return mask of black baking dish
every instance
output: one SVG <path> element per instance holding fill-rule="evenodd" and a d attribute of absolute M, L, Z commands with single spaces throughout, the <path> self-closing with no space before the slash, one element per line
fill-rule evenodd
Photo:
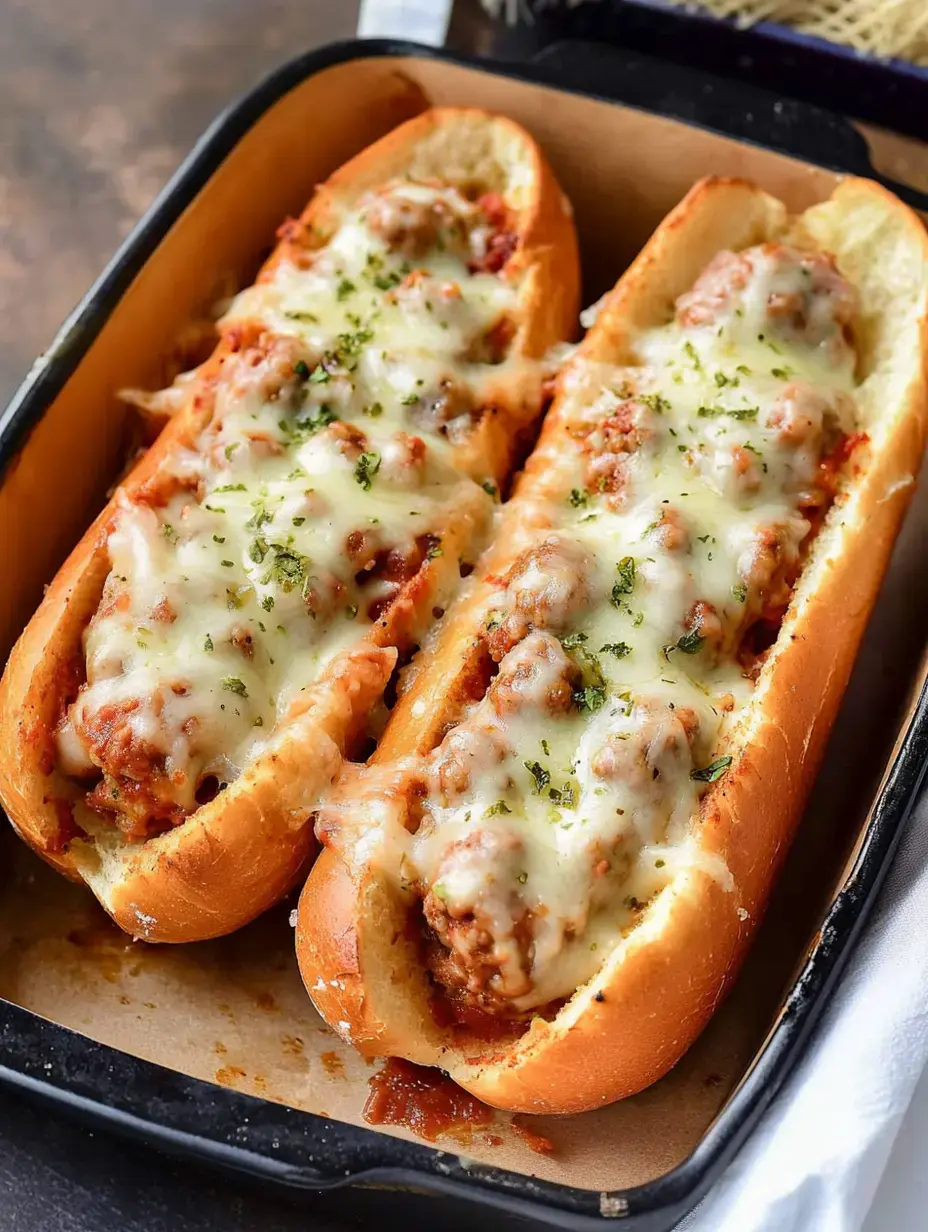
<path fill-rule="evenodd" d="M 590 300 L 611 283 L 660 217 L 697 175 L 716 170 L 754 175 L 798 208 L 827 192 L 837 170 L 872 175 L 865 144 L 846 121 L 809 107 L 632 54 L 576 45 L 550 53 L 541 65 L 503 69 L 409 44 L 381 41 L 336 44 L 296 58 L 255 88 L 212 126 L 24 383 L 0 422 L 0 564 L 13 583 L 0 601 L 0 637 L 5 651 L 30 613 L 42 586 L 93 513 L 118 468 L 125 424 L 113 391 L 157 381 L 179 327 L 209 304 L 225 277 L 245 283 L 279 217 L 299 208 L 316 178 L 437 95 L 438 101 L 477 103 L 515 115 L 536 131 L 576 205 Z M 351 1185 L 420 1191 L 563 1227 L 590 1228 L 615 1217 L 640 1230 L 667 1229 L 697 1202 L 739 1148 L 797 1062 L 870 910 L 920 786 L 928 756 L 928 706 L 921 667 L 928 587 L 920 581 L 912 525 L 924 521 L 916 506 L 878 610 L 834 738 L 846 749 L 866 749 L 838 779 L 831 757 L 750 962 L 722 1016 L 752 1005 L 743 1033 L 752 1045 L 686 1156 L 643 1182 L 618 1189 L 540 1179 L 432 1148 L 188 1076 L 70 1030 L 0 983 L 0 1078 L 10 1085 L 114 1131 L 290 1191 L 336 1190 Z M 280 165 L 272 155 L 303 92 L 322 82 L 355 118 L 300 137 L 306 148 L 288 145 L 297 170 L 285 191 L 271 188 Z M 40 463 L 50 455 L 74 456 L 74 489 L 56 494 L 56 518 L 13 522 L 17 511 L 44 498 Z M 878 715 L 860 704 L 877 678 L 882 698 Z M 222 210 L 223 227 L 210 230 L 207 207 Z M 899 595 L 906 595 L 908 620 L 900 626 Z M 243 198 L 242 181 L 262 189 Z M 8 959 L 0 939 L 0 973 Z M 928 204 L 904 188 L 913 205 Z"/>

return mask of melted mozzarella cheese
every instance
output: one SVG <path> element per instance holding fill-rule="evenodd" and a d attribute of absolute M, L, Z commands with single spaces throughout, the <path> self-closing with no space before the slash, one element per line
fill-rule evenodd
<path fill-rule="evenodd" d="M 605 954 L 637 922 L 645 908 L 681 871 L 698 868 L 732 890 L 725 862 L 701 852 L 693 832 L 703 793 L 728 767 L 724 736 L 755 688 L 737 655 L 746 630 L 788 595 L 809 528 L 821 460 L 835 440 L 855 429 L 853 354 L 842 328 L 852 293 L 827 264 L 809 273 L 806 256 L 779 248 L 739 254 L 734 280 L 725 265 L 681 300 L 678 318 L 637 338 L 638 365 L 622 368 L 576 359 L 563 380 L 557 481 L 546 473 L 542 498 L 529 486 L 516 500 L 544 530 L 530 535 L 514 570 L 486 598 L 484 635 L 492 649 L 512 644 L 485 699 L 450 733 L 432 756 L 425 819 L 403 859 L 407 874 L 429 892 L 426 915 L 443 943 L 465 955 L 471 978 L 466 995 L 486 1008 L 525 1012 L 568 996 L 600 968 Z M 565 710 L 553 686 L 567 680 L 574 702 Z M 529 976 L 515 996 L 510 975 L 516 966 Z"/>
<path fill-rule="evenodd" d="M 85 634 L 87 682 L 59 733 L 63 764 L 87 773 L 100 766 L 111 777 L 112 808 L 119 808 L 120 777 L 137 783 L 156 773 L 174 806 L 189 812 L 205 775 L 227 783 L 258 756 L 293 706 L 335 657 L 354 647 L 420 560 L 441 553 L 440 533 L 456 516 L 488 529 L 493 491 L 456 467 L 450 442 L 470 432 L 484 407 L 485 388 L 504 369 L 538 387 L 525 361 L 486 351 L 494 328 L 516 318 L 519 289 L 496 274 L 469 271 L 474 249 L 486 245 L 483 213 L 452 189 L 402 183 L 367 197 L 302 268 L 288 262 L 236 298 L 220 325 L 225 334 L 258 339 L 227 355 L 214 388 L 210 419 L 190 448 L 177 448 L 162 462 L 153 499 L 121 499 L 108 545 L 111 567 L 103 602 Z M 414 261 L 389 241 L 398 219 L 408 228 Z"/>

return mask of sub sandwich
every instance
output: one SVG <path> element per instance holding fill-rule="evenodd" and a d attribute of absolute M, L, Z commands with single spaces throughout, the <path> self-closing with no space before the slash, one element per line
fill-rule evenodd
<path fill-rule="evenodd" d="M 381 699 L 399 658 L 411 654 L 485 544 L 501 490 L 543 406 L 542 354 L 571 331 L 577 310 L 578 266 L 571 210 L 535 142 L 516 123 L 475 110 L 436 109 L 406 123 L 347 163 L 319 188 L 301 218 L 289 220 L 254 285 L 237 296 L 220 321 L 213 356 L 161 394 L 133 396 L 169 422 L 64 563 L 14 650 L 0 685 L 0 799 L 19 835 L 62 873 L 86 882 L 122 929 L 147 940 L 179 943 L 227 933 L 274 904 L 296 884 L 314 850 L 312 815 L 343 762 L 375 734 Z"/>
<path fill-rule="evenodd" d="M 301 893 L 297 924 L 297 952 L 308 993 L 328 1024 L 368 1056 L 396 1055 L 443 1070 L 491 1105 L 519 1112 L 573 1113 L 630 1095 L 664 1075 L 700 1033 L 738 970 L 800 817 L 921 462 L 926 420 L 928 240 L 919 219 L 879 185 L 850 178 L 798 218 L 750 182 L 710 179 L 699 183 L 661 225 L 599 309 L 584 340 L 564 369 L 540 439 L 477 571 L 401 682 L 399 699 L 370 763 L 344 766 L 317 825 L 323 849 Z"/>

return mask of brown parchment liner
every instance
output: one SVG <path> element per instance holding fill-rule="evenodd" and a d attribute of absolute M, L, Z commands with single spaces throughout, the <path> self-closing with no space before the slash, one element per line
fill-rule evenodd
<path fill-rule="evenodd" d="M 315 185 L 346 158 L 428 103 L 484 106 L 520 120 L 540 140 L 576 210 L 589 303 L 613 282 L 663 215 L 704 173 L 747 176 L 798 211 L 829 194 L 835 177 L 822 169 L 659 118 L 436 61 L 373 59 L 332 67 L 290 92 L 265 115 L 229 156 L 153 255 L 0 484 L 0 653 L 5 656 L 58 565 L 102 504 L 118 468 L 129 421 L 114 392 L 125 386 L 156 388 L 170 372 L 174 341 L 205 312 L 219 286 L 247 284 L 282 217 L 299 211 Z M 294 959 L 288 902 L 230 938 L 180 948 L 132 942 L 114 927 L 87 892 L 46 868 L 5 829 L 0 838 L 0 996 L 112 1046 L 200 1078 L 337 1119 L 359 1124 L 372 1069 L 322 1024 L 302 990 Z M 686 1158 L 752 1063 L 861 835 L 884 768 L 925 675 L 924 652 L 928 620 L 928 490 L 916 496 L 862 651 L 821 775 L 758 940 L 734 990 L 695 1047 L 667 1077 L 644 1093 L 617 1105 L 571 1118 L 532 1118 L 532 1128 L 553 1141 L 553 1155 L 533 1153 L 500 1113 L 492 1126 L 437 1143 L 445 1151 L 595 1191 L 622 1188 L 652 1180 Z"/>

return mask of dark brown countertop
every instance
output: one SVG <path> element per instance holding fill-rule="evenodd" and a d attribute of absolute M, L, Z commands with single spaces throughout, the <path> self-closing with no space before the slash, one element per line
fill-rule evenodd
<path fill-rule="evenodd" d="M 228 103 L 277 64 L 308 47 L 354 34 L 358 0 L 78 0 L 0 0 L 0 406 L 6 403 L 24 373 L 209 122 Z"/>

